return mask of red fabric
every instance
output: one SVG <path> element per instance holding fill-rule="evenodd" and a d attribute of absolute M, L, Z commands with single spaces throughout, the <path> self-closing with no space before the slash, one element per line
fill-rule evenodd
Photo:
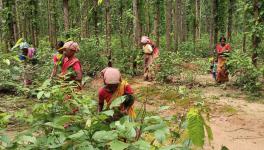
<path fill-rule="evenodd" d="M 53 54 L 53 60 L 54 64 L 58 64 L 57 63 L 59 60 L 57 57 L 56 53 L 54 56 Z"/>
<path fill-rule="evenodd" d="M 111 93 L 108 91 L 103 87 L 99 89 L 99 94 L 98 92 L 99 98 L 99 102 L 100 104 L 104 104 L 105 99 L 107 103 L 108 102 L 111 100 L 112 96 L 113 93 Z M 133 91 L 130 85 L 127 85 L 125 88 L 125 94 L 133 94 Z"/>
<path fill-rule="evenodd" d="M 75 57 L 70 58 L 70 59 L 67 57 L 66 57 L 62 60 L 63 64 L 62 67 L 62 71 L 61 71 L 63 75 L 65 75 L 70 67 L 72 67 L 75 72 L 81 71 L 81 65 L 79 60 Z"/>
<path fill-rule="evenodd" d="M 221 53 L 226 50 L 230 51 L 231 50 L 231 46 L 228 44 L 226 44 L 226 45 L 222 47 L 221 44 L 217 44 L 216 47 L 217 53 Z"/>

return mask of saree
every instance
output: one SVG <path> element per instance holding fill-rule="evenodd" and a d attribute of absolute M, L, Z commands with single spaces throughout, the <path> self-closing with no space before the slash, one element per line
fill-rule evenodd
<path fill-rule="evenodd" d="M 228 51 L 228 53 L 231 49 L 229 44 L 224 45 L 226 46 L 221 46 L 219 43 L 216 47 L 216 48 L 218 55 L 217 73 L 216 80 L 219 83 L 223 83 L 229 81 L 228 75 L 228 71 L 226 67 L 227 58 L 221 54 L 226 51 Z"/>
<path fill-rule="evenodd" d="M 106 99 L 107 104 L 107 108 L 109 108 L 112 102 L 113 101 L 117 98 L 121 96 L 125 95 L 125 89 L 128 84 L 124 79 L 118 86 L 115 92 L 114 92 L 111 97 L 112 98 Z M 134 106 L 133 105 L 131 106 L 128 108 L 127 108 L 127 112 L 128 116 L 132 118 L 133 120 L 136 116 L 136 114 L 134 110 Z M 126 109 L 122 104 L 120 107 L 120 111 L 123 112 L 126 110 Z"/>

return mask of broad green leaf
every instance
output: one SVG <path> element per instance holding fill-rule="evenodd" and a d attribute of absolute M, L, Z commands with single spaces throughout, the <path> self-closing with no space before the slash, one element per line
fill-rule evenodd
<path fill-rule="evenodd" d="M 65 135 L 63 134 L 65 133 L 59 132 L 54 132 L 56 133 L 51 133 L 48 138 L 47 141 L 48 147 L 51 148 L 57 148 L 61 147 L 64 143 L 64 142 L 66 139 Z"/>
<path fill-rule="evenodd" d="M 203 147 L 204 143 L 205 134 L 204 133 L 204 124 L 203 119 L 201 115 L 197 109 L 191 108 L 187 115 L 187 119 L 188 125 L 187 124 L 188 133 L 193 144 L 200 147 Z"/>
<path fill-rule="evenodd" d="M 49 92 L 45 92 L 44 94 L 46 98 L 50 98 L 51 93 Z"/>
<path fill-rule="evenodd" d="M 113 116 L 114 112 L 113 110 L 106 110 L 108 111 L 103 111 L 102 113 L 108 116 Z"/>
<path fill-rule="evenodd" d="M 10 144 L 10 140 L 8 136 L 4 135 L 0 135 L 0 142 L 2 146 L 6 147 Z"/>
<path fill-rule="evenodd" d="M 104 1 L 102 0 L 98 0 L 98 5 L 102 5 L 100 4 Z"/>
<path fill-rule="evenodd" d="M 165 133 L 163 132 L 165 131 L 159 130 L 158 130 L 154 132 L 156 140 L 161 143 L 163 143 L 165 141 L 166 137 Z"/>
<path fill-rule="evenodd" d="M 77 139 L 81 137 L 85 134 L 83 130 L 81 130 L 76 133 L 69 136 L 68 138 L 73 139 Z"/>
<path fill-rule="evenodd" d="M 37 98 L 40 99 L 41 99 L 42 95 L 43 97 L 44 91 L 40 91 L 39 93 L 38 91 Z"/>
<path fill-rule="evenodd" d="M 144 131 L 151 131 L 161 129 L 166 127 L 167 126 L 163 123 L 158 124 L 152 125 L 151 125 L 145 128 L 144 127 Z"/>
<path fill-rule="evenodd" d="M 52 122 L 48 122 L 43 125 L 47 126 L 52 127 L 52 128 L 64 130 L 64 127 L 61 125 L 56 124 Z"/>
<path fill-rule="evenodd" d="M 90 128 L 91 126 L 92 121 L 91 118 L 88 118 L 85 125 L 85 128 Z"/>
<path fill-rule="evenodd" d="M 10 64 L 10 60 L 8 59 L 4 59 L 3 62 L 9 66 Z"/>
<path fill-rule="evenodd" d="M 162 106 L 159 108 L 159 112 L 160 111 L 166 110 L 170 108 L 170 106 Z"/>
<path fill-rule="evenodd" d="M 35 141 L 37 141 L 35 137 L 31 136 L 28 136 L 24 135 L 20 137 L 18 141 L 19 144 L 33 144 L 37 142 Z"/>
<path fill-rule="evenodd" d="M 114 108 L 112 107 L 116 107 L 120 106 L 120 104 L 124 102 L 126 97 L 127 96 L 122 96 L 120 97 L 119 97 L 113 100 L 110 106 L 110 109 Z"/>
<path fill-rule="evenodd" d="M 104 142 L 111 141 L 117 139 L 118 135 L 116 131 L 97 131 L 97 133 L 96 131 L 92 137 L 93 139 L 99 142 Z"/>
<path fill-rule="evenodd" d="M 138 141 L 132 144 L 133 145 L 132 148 L 134 150 L 134 149 L 137 150 L 150 150 L 151 146 L 150 144 L 145 141 L 141 140 Z"/>
<path fill-rule="evenodd" d="M 160 148 L 159 150 L 182 150 L 183 147 L 180 145 L 168 145 L 170 146 L 165 146 Z"/>
<path fill-rule="evenodd" d="M 129 144 L 116 140 L 113 141 L 109 144 L 111 149 L 112 150 L 122 150 L 126 149 L 129 145 Z"/>
<path fill-rule="evenodd" d="M 74 120 L 74 117 L 70 115 L 65 115 L 63 116 L 62 116 L 54 118 L 53 122 L 57 125 L 62 126 L 66 123 L 67 123 Z"/>

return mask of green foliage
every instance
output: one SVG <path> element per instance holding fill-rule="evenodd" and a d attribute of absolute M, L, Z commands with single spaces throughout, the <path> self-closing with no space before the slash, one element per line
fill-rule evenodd
<path fill-rule="evenodd" d="M 228 70 L 230 71 L 231 75 L 236 76 L 236 85 L 243 89 L 248 90 L 246 91 L 254 92 L 258 91 L 262 88 L 261 79 L 262 77 L 263 79 L 263 66 L 259 67 L 259 68 L 254 66 L 252 63 L 252 59 L 246 54 L 241 53 L 238 49 L 237 51 L 233 51 L 227 63 L 228 65 Z"/>
<path fill-rule="evenodd" d="M 165 82 L 169 81 L 169 78 L 177 74 L 180 74 L 182 70 L 179 66 L 182 61 L 182 58 L 177 53 L 173 52 L 165 52 L 160 55 L 161 56 L 159 57 L 163 59 L 158 59 L 156 63 L 157 64 L 161 67 L 159 69 L 158 67 L 156 79 L 159 81 L 161 81 Z"/>
<path fill-rule="evenodd" d="M 211 129 L 205 122 L 201 114 L 199 109 L 191 108 L 193 109 L 190 109 L 187 115 L 187 120 L 188 126 L 187 124 L 188 134 L 193 144 L 199 147 L 202 147 L 204 144 L 205 134 L 204 127 L 206 130 L 208 135 L 208 139 L 211 140 L 213 139 L 213 137 Z"/>

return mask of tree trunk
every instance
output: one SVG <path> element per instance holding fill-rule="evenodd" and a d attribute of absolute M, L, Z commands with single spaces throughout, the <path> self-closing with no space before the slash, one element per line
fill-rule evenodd
<path fill-rule="evenodd" d="M 140 28 L 139 15 L 139 8 L 138 10 L 139 1 L 137 0 L 133 0 L 133 13 L 134 17 L 133 21 L 134 29 L 134 43 L 136 47 L 139 47 L 140 43 L 140 34 L 141 36 L 140 32 Z"/>
<path fill-rule="evenodd" d="M 11 13 L 9 13 L 7 14 L 7 18 L 6 23 L 5 23 L 8 29 L 9 30 L 5 32 L 8 32 L 6 33 L 4 38 L 5 40 L 6 51 L 8 52 L 9 48 L 10 50 L 12 46 L 13 46 L 15 41 L 13 40 L 15 40 L 14 37 L 14 26 L 12 9 L 13 7 L 13 2 L 15 1 L 11 0 L 7 0 L 9 1 L 4 1 L 3 6 L 3 7 L 8 9 Z"/>
<path fill-rule="evenodd" d="M 243 18 L 243 36 L 242 47 L 242 51 L 245 52 L 246 52 L 246 36 L 247 25 L 246 21 L 247 23 L 246 19 L 247 21 L 246 15 L 246 11 L 244 11 Z"/>
<path fill-rule="evenodd" d="M 172 1 L 170 0 L 168 0 L 164 3 L 166 3 L 166 46 L 167 50 L 171 50 L 171 28 L 172 16 L 171 11 L 172 13 Z"/>
<path fill-rule="evenodd" d="M 214 29 L 213 31 L 214 27 L 214 13 L 213 15 L 214 11 L 213 7 L 214 9 L 213 5 L 214 5 L 212 1 L 210 3 L 211 6 L 210 9 L 211 7 L 210 12 L 211 12 L 209 22 L 210 26 L 209 24 L 209 30 L 210 34 L 209 32 L 210 40 L 210 46 L 209 44 L 210 49 L 213 49 L 214 47 Z"/>
<path fill-rule="evenodd" d="M 155 3 L 155 7 L 156 11 L 155 9 L 154 24 L 154 34 L 156 38 L 156 46 L 158 46 L 159 48 L 160 38 L 159 28 L 160 20 L 160 0 L 156 0 Z"/>
<path fill-rule="evenodd" d="M 218 22 L 217 10 L 218 6 L 218 0 L 213 0 L 213 14 L 212 12 L 213 16 L 213 21 L 214 35 L 214 45 L 216 45 L 218 37 L 218 33 L 219 29 L 217 24 Z"/>
<path fill-rule="evenodd" d="M 57 40 L 56 39 L 56 26 L 55 21 L 56 23 L 55 16 L 55 5 L 54 7 L 55 0 L 48 0 L 48 26 L 49 40 L 51 47 L 54 48 L 56 44 Z"/>
<path fill-rule="evenodd" d="M 145 14 L 146 18 L 146 30 L 144 31 L 146 31 L 145 35 L 149 36 L 150 34 L 151 23 L 150 22 L 150 9 L 149 5 L 150 7 L 149 0 L 147 0 L 145 4 L 146 10 Z"/>
<path fill-rule="evenodd" d="M 181 37 L 181 31 L 180 33 L 181 29 L 180 31 L 181 27 L 181 18 L 180 11 L 180 7 L 179 7 L 181 2 L 179 1 L 181 0 L 176 0 L 174 4 L 174 18 L 173 16 L 174 20 L 174 48 L 176 52 L 178 49 L 179 38 Z"/>
<path fill-rule="evenodd" d="M 231 43 L 232 37 L 231 39 L 232 31 L 233 17 L 233 12 L 234 8 L 235 0 L 229 0 L 228 16 L 228 22 L 227 33 L 227 37 L 228 41 L 230 41 Z"/>
<path fill-rule="evenodd" d="M 105 18 L 106 24 L 105 22 L 106 26 L 105 30 L 106 32 L 106 46 L 108 58 L 108 66 L 111 67 L 112 67 L 112 57 L 111 42 L 111 21 L 110 6 L 110 0 L 105 0 L 105 10 L 106 20 Z"/>
<path fill-rule="evenodd" d="M 65 31 L 68 31 L 69 29 L 69 8 L 68 1 L 70 0 L 63 0 L 63 4 L 64 16 L 64 27 Z"/>
<path fill-rule="evenodd" d="M 89 0 L 84 0 L 82 5 L 81 6 L 81 37 L 84 38 L 88 37 L 88 10 L 87 12 L 89 4 Z"/>
<path fill-rule="evenodd" d="M 261 39 L 258 34 L 256 30 L 254 33 L 253 31 L 252 41 L 253 47 L 252 62 L 255 65 L 253 66 L 257 66 L 257 59 L 258 55 L 257 51 L 259 47 L 259 45 L 261 41 Z M 253 5 L 254 21 L 254 25 L 258 25 L 260 22 L 261 17 L 260 16 L 260 9 L 258 4 L 259 2 L 259 0 L 255 0 L 253 1 Z"/>
<path fill-rule="evenodd" d="M 201 10 L 200 5 L 201 1 L 200 0 L 196 0 L 195 3 L 195 35 L 196 39 L 194 40 L 200 39 L 201 34 L 200 29 L 201 31 L 200 27 L 201 13 L 201 12 L 200 8 Z"/>
<path fill-rule="evenodd" d="M 180 31 L 182 31 L 180 38 L 181 36 L 181 40 L 179 41 L 183 42 L 187 40 L 187 32 L 188 34 L 187 27 L 186 15 L 187 17 L 186 12 L 186 6 L 184 0 L 180 0 L 179 3 L 181 18 L 181 24 Z"/>
<path fill-rule="evenodd" d="M 94 27 L 94 32 L 96 39 L 96 43 L 99 47 L 99 36 L 98 33 L 99 35 L 98 26 L 98 11 L 97 13 L 98 9 L 97 11 L 98 7 L 98 0 L 93 0 L 93 5 L 94 9 L 93 13 Z"/>
<path fill-rule="evenodd" d="M 120 17 L 119 24 L 119 28 L 120 42 L 121 48 L 124 49 L 124 45 L 123 38 L 124 34 L 123 36 L 123 9 L 124 5 L 123 4 L 123 0 L 121 0 L 119 1 L 120 5 L 119 11 Z"/>

